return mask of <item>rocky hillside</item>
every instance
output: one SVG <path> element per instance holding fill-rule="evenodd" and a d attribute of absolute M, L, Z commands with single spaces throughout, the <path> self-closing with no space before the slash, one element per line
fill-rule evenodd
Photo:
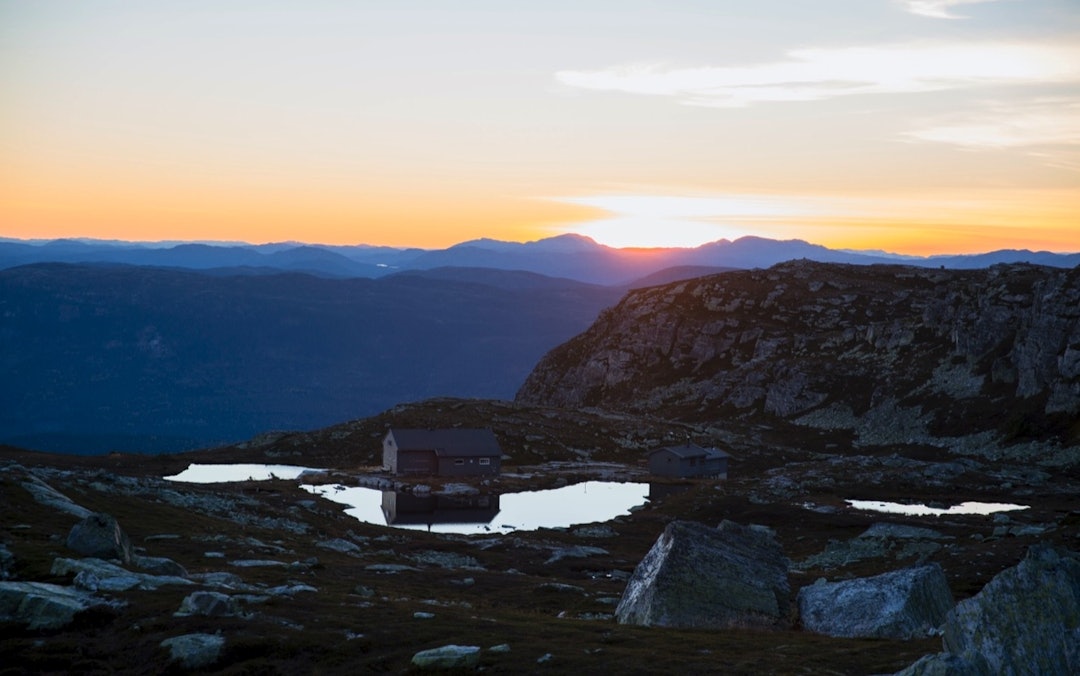
<path fill-rule="evenodd" d="M 592 407 L 697 422 L 772 418 L 849 435 L 856 445 L 917 444 L 951 449 L 1032 444 L 1075 447 L 1080 440 L 1080 268 L 1066 270 L 1026 265 L 1001 265 L 983 270 L 945 270 L 895 266 L 856 266 L 794 261 L 763 270 L 730 272 L 632 292 L 615 307 L 604 312 L 589 330 L 545 355 L 518 393 L 518 402 L 564 407 Z M 1057 454 L 1054 463 L 1072 464 L 1075 453 Z"/>

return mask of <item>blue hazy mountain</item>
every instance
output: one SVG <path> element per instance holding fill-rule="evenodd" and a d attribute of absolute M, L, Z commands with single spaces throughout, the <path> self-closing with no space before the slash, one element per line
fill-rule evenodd
<path fill-rule="evenodd" d="M 161 452 L 241 440 L 271 429 L 310 429 L 377 413 L 397 404 L 443 395 L 509 399 L 543 354 L 588 327 L 602 309 L 617 302 L 622 290 L 518 271 L 441 269 L 402 273 L 375 279 L 333 279 L 298 273 L 227 274 L 146 266 L 46 263 L 0 270 L 0 443 L 73 453 L 124 450 Z"/>
<path fill-rule="evenodd" d="M 457 267 L 517 270 L 601 285 L 627 285 L 664 269 L 687 266 L 742 269 L 761 268 L 791 260 L 860 264 L 890 263 L 951 268 L 979 268 L 994 264 L 1023 262 L 1058 267 L 1073 267 L 1080 263 L 1080 253 L 1066 254 L 1020 250 L 1004 250 L 972 255 L 919 257 L 833 249 L 799 240 L 782 241 L 756 237 L 717 241 L 691 248 L 615 249 L 580 235 L 567 234 L 526 243 L 481 239 L 468 241 L 443 249 L 430 250 L 364 246 L 336 246 L 283 243 L 256 245 L 240 244 L 176 243 L 163 245 L 87 240 L 58 240 L 42 243 L 0 239 L 0 268 L 39 262 L 114 263 L 207 270 L 218 268 L 250 274 L 297 271 L 325 277 L 347 278 L 352 277 L 377 278 L 399 271 Z"/>

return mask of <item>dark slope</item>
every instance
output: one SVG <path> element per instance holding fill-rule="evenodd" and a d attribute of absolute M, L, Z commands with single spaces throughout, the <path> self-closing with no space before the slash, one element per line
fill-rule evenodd
<path fill-rule="evenodd" d="M 159 452 L 241 439 L 269 429 L 307 429 L 368 415 L 400 403 L 435 396 L 510 398 L 543 353 L 587 327 L 601 309 L 617 301 L 618 291 L 561 280 L 556 284 L 520 284 L 486 272 L 484 281 L 417 277 L 335 280 L 296 274 L 222 276 L 147 267 L 114 267 L 43 264 L 0 271 L 0 440 L 29 447 L 70 452 L 99 452 L 113 448 Z"/>

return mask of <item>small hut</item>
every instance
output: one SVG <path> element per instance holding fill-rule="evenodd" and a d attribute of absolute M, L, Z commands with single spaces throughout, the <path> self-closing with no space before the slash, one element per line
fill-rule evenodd
<path fill-rule="evenodd" d="M 502 452 L 493 432 L 488 429 L 395 429 L 391 428 L 383 439 L 383 466 L 385 470 L 400 475 L 476 476 L 498 475 L 500 471 Z"/>
<path fill-rule="evenodd" d="M 727 478 L 729 453 L 713 448 L 703 448 L 687 441 L 685 445 L 660 447 L 648 453 L 649 473 L 659 476 L 688 478 L 689 477 L 708 477 Z"/>

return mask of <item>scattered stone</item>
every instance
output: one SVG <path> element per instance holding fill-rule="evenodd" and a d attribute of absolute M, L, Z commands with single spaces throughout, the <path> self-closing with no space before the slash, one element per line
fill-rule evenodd
<path fill-rule="evenodd" d="M 447 645 L 442 647 L 421 651 L 415 654 L 412 659 L 412 665 L 420 669 L 433 670 L 440 670 L 474 668 L 478 666 L 480 661 L 480 648 L 476 646 Z"/>
<path fill-rule="evenodd" d="M 75 503 L 69 498 L 53 488 L 32 474 L 27 473 L 22 485 L 38 503 L 72 515 L 82 519 L 91 516 L 93 512 Z"/>
<path fill-rule="evenodd" d="M 179 540 L 182 536 L 178 534 L 157 534 L 144 537 L 145 542 L 161 541 L 170 540 Z"/>
<path fill-rule="evenodd" d="M 407 557 L 415 562 L 424 564 L 433 565 L 447 569 L 484 570 L 483 566 L 474 558 L 470 556 L 450 552 L 430 551 L 424 551 Z"/>
<path fill-rule="evenodd" d="M 207 551 L 202 555 L 206 558 L 222 559 L 226 556 L 224 552 L 218 551 Z"/>
<path fill-rule="evenodd" d="M 289 566 L 290 564 L 281 561 L 273 560 L 235 560 L 229 562 L 229 565 L 242 568 L 269 567 L 279 567 L 284 568 Z"/>
<path fill-rule="evenodd" d="M 582 538 L 613 538 L 618 536 L 618 533 L 611 527 L 604 524 L 596 524 L 583 526 L 573 529 L 571 532 L 574 536 Z"/>
<path fill-rule="evenodd" d="M 235 574 L 227 572 L 207 572 L 209 573 L 190 574 L 190 579 L 201 583 L 207 586 L 215 587 L 233 590 L 246 590 L 252 587 L 245 583 L 242 578 Z"/>
<path fill-rule="evenodd" d="M 536 660 L 537 664 L 543 664 L 551 661 L 555 656 L 551 653 L 546 653 Z"/>
<path fill-rule="evenodd" d="M 292 584 L 273 587 L 265 590 L 267 594 L 274 596 L 292 596 L 301 592 L 312 592 L 317 593 L 318 589 L 312 586 L 304 584 Z"/>
<path fill-rule="evenodd" d="M 418 611 L 413 614 L 414 619 L 431 619 L 435 618 L 435 614 L 433 613 L 422 611 Z"/>
<path fill-rule="evenodd" d="M 211 634 L 197 633 L 184 635 L 167 639 L 161 642 L 161 647 L 170 650 L 170 659 L 188 669 L 196 669 L 212 665 L 218 660 L 225 643 L 224 637 Z"/>
<path fill-rule="evenodd" d="M 933 529 L 891 523 L 879 522 L 874 524 L 858 537 L 865 538 L 921 539 L 954 539 L 950 536 L 947 536 Z"/>
<path fill-rule="evenodd" d="M 779 628 L 789 626 L 790 587 L 787 576 L 788 561 L 774 537 L 726 520 L 716 529 L 696 522 L 674 521 L 667 526 L 652 548 L 636 568 L 615 612 L 620 624 L 690 628 Z"/>
<path fill-rule="evenodd" d="M 374 597 L 376 592 L 371 588 L 364 585 L 358 585 L 354 588 L 353 593 L 364 598 L 370 598 Z"/>
<path fill-rule="evenodd" d="M 179 609 L 174 615 L 179 617 L 190 616 L 221 617 L 234 617 L 242 614 L 238 602 L 228 594 L 212 591 L 197 591 L 184 598 Z"/>
<path fill-rule="evenodd" d="M 490 647 L 488 650 L 489 653 L 494 654 L 506 654 L 511 652 L 511 647 L 508 643 L 503 643 Z"/>
<path fill-rule="evenodd" d="M 455 585 L 467 587 L 473 586 L 475 583 L 475 579 L 471 577 L 467 577 L 460 580 L 451 580 L 450 583 Z"/>
<path fill-rule="evenodd" d="M 30 630 L 53 630 L 61 628 L 71 623 L 77 614 L 95 606 L 104 605 L 106 603 L 79 589 L 41 582 L 5 581 L 0 583 L 0 621 L 20 623 Z"/>
<path fill-rule="evenodd" d="M 322 541 L 318 541 L 314 544 L 318 547 L 347 554 L 358 554 L 362 551 L 360 547 L 354 543 L 340 538 L 336 538 L 330 540 Z"/>
<path fill-rule="evenodd" d="M 193 585 L 192 581 L 184 577 L 164 575 L 154 575 L 129 571 L 115 564 L 97 558 L 74 559 L 56 558 L 51 567 L 51 575 L 73 575 L 76 585 L 88 590 L 121 591 L 136 588 L 147 590 L 154 590 L 167 585 Z"/>
<path fill-rule="evenodd" d="M 586 590 L 582 587 L 574 585 L 554 582 L 541 583 L 537 588 L 537 590 L 542 592 L 547 591 L 561 593 L 568 593 L 586 594 Z"/>
<path fill-rule="evenodd" d="M 945 575 L 939 564 L 935 563 L 865 578 L 832 582 L 822 579 L 800 590 L 797 601 L 802 624 L 809 631 L 836 637 L 859 638 L 885 638 L 907 640 L 932 635 L 941 624 L 954 603 Z"/>
<path fill-rule="evenodd" d="M 66 540 L 66 547 L 84 556 L 102 559 L 117 559 L 126 565 L 132 562 L 133 552 L 130 540 L 113 517 L 104 513 L 94 513 L 86 517 L 72 528 Z"/>
<path fill-rule="evenodd" d="M 551 556 L 544 562 L 547 566 L 565 558 L 587 558 L 596 555 L 606 555 L 610 553 L 607 550 L 596 547 L 573 545 L 575 546 L 563 547 L 552 550 Z"/>
<path fill-rule="evenodd" d="M 365 570 L 380 573 L 394 574 L 407 571 L 416 572 L 420 572 L 421 569 L 411 566 L 400 564 L 372 564 L 365 567 Z"/>
<path fill-rule="evenodd" d="M 188 577 L 188 572 L 183 566 L 171 559 L 164 557 L 154 557 L 135 555 L 132 561 L 133 565 L 141 570 L 157 575 L 167 575 L 183 577 Z"/>

